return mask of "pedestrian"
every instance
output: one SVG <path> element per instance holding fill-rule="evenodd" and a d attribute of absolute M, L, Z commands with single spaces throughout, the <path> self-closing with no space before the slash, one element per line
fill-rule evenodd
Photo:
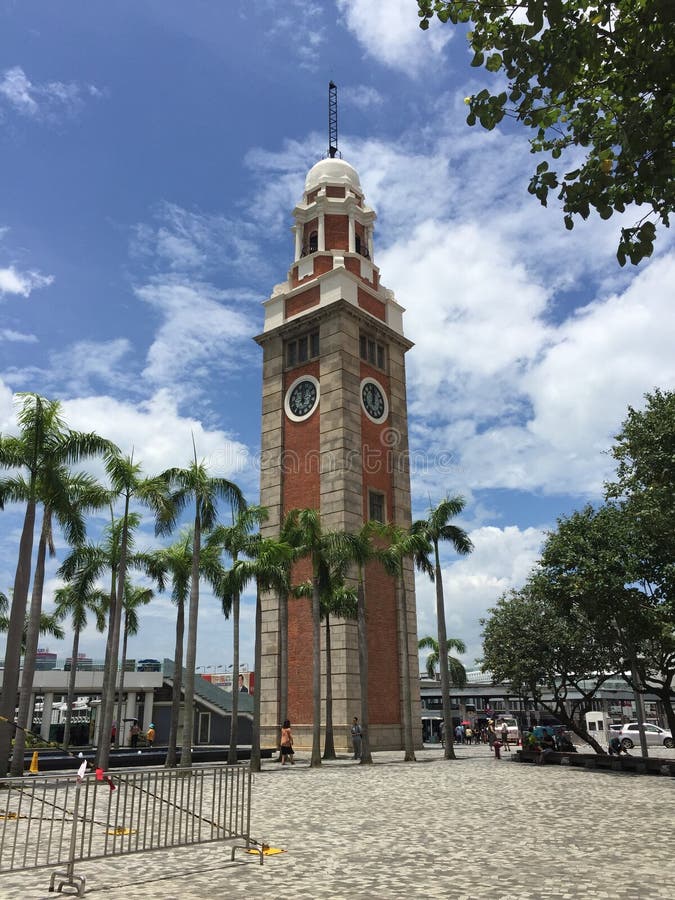
<path fill-rule="evenodd" d="M 148 747 L 152 748 L 155 740 L 156 733 L 154 724 L 150 723 L 149 727 L 146 733 L 146 738 Z"/>
<path fill-rule="evenodd" d="M 503 722 L 501 730 L 501 742 L 503 747 L 506 751 L 511 752 L 510 750 L 508 736 L 508 726 Z"/>
<path fill-rule="evenodd" d="M 609 741 L 608 750 L 610 756 L 615 754 L 618 756 L 620 756 L 622 752 L 627 755 L 630 755 L 627 749 L 623 747 L 620 739 L 616 736 L 612 736 Z"/>
<path fill-rule="evenodd" d="M 114 744 L 116 739 L 117 731 L 116 723 L 114 722 L 113 721 L 111 729 L 110 744 Z"/>
<path fill-rule="evenodd" d="M 471 726 L 467 726 L 465 730 L 465 734 L 466 742 L 468 745 L 472 745 L 473 733 Z"/>
<path fill-rule="evenodd" d="M 492 743 L 492 748 L 495 754 L 495 759 L 501 759 L 500 751 L 502 746 L 500 739 L 495 739 Z"/>
<path fill-rule="evenodd" d="M 463 731 L 461 725 L 457 725 L 454 730 L 456 743 L 462 743 L 463 739 Z"/>
<path fill-rule="evenodd" d="M 497 738 L 496 732 L 492 720 L 490 720 L 488 724 L 487 731 L 487 741 L 491 748 Z"/>
<path fill-rule="evenodd" d="M 555 740 L 553 736 L 550 732 L 546 731 L 541 739 L 540 744 L 541 747 L 539 756 L 537 760 L 537 764 L 544 764 L 546 757 L 555 751 Z"/>
<path fill-rule="evenodd" d="M 351 732 L 353 751 L 353 759 L 357 760 L 361 760 L 362 742 L 362 732 L 358 717 L 354 716 L 351 727 Z"/>
<path fill-rule="evenodd" d="M 293 739 L 290 720 L 286 719 L 283 724 L 281 731 L 280 747 L 281 751 L 281 762 L 282 766 L 286 764 L 286 760 L 289 759 L 292 766 L 294 764 L 294 758 Z"/>
<path fill-rule="evenodd" d="M 438 730 L 440 742 L 442 747 L 444 747 L 445 743 L 444 721 L 441 719 L 438 724 Z"/>
<path fill-rule="evenodd" d="M 140 729 L 137 720 L 134 719 L 131 726 L 130 731 L 130 744 L 131 748 L 137 748 Z"/>

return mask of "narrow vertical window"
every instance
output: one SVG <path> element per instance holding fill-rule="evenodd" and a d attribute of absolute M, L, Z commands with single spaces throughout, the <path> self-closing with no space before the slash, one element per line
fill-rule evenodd
<path fill-rule="evenodd" d="M 385 501 L 384 494 L 370 490 L 369 495 L 369 520 L 384 523 L 385 519 Z"/>
<path fill-rule="evenodd" d="M 313 332 L 310 336 L 310 358 L 315 358 L 319 356 L 319 332 Z"/>
<path fill-rule="evenodd" d="M 298 339 L 298 361 L 303 362 L 307 361 L 308 357 L 308 340 L 307 335 Z"/>

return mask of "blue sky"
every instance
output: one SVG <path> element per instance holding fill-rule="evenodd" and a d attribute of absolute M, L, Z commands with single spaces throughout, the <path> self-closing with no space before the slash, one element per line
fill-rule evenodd
<path fill-rule="evenodd" d="M 479 618 L 504 590 L 522 583 L 537 556 L 543 533 L 562 515 L 599 496 L 612 465 L 606 451 L 627 409 L 652 388 L 675 386 L 675 257 L 671 235 L 660 234 L 653 258 L 638 268 L 620 269 L 614 257 L 621 219 L 591 219 L 567 233 L 554 200 L 545 211 L 525 190 L 534 165 L 525 134 L 513 129 L 489 133 L 465 125 L 465 97 L 496 77 L 472 69 L 464 37 L 447 25 L 419 31 L 415 0 L 251 0 L 246 4 L 208 0 L 51 0 L 0 1 L 0 431 L 14 430 L 13 392 L 35 391 L 61 400 L 70 426 L 99 431 L 142 460 L 147 474 L 188 463 L 193 432 L 199 452 L 217 472 L 239 481 L 251 501 L 257 499 L 260 399 L 260 351 L 250 338 L 262 330 L 262 302 L 284 278 L 293 256 L 290 212 L 302 194 L 305 172 L 326 152 L 327 81 L 339 84 L 340 150 L 359 172 L 367 200 L 377 210 L 376 257 L 384 283 L 406 309 L 405 330 L 416 345 L 407 358 L 415 516 L 448 492 L 467 497 L 464 519 L 476 551 L 463 560 L 444 557 L 449 633 L 468 642 L 467 663 L 480 654 Z M 130 656 L 172 655 L 172 604 L 160 597 L 142 613 L 140 636 L 130 641 Z M 201 609 L 198 664 L 226 666 L 231 659 L 231 629 L 206 591 Z M 12 587 L 20 525 L 20 511 L 11 508 L 0 516 L 0 591 Z M 419 581 L 419 635 L 435 633 L 432 586 Z M 243 660 L 252 663 L 252 597 L 243 611 Z M 92 630 L 83 637 L 82 650 L 102 657 L 103 639 Z M 157 545 L 149 521 L 137 543 Z M 48 571 L 47 604 L 56 583 L 54 562 Z M 70 645 L 44 642 L 64 654 Z"/>

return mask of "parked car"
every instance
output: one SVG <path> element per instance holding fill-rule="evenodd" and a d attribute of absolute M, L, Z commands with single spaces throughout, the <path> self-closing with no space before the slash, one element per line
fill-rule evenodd
<path fill-rule="evenodd" d="M 675 745 L 671 731 L 664 729 L 652 724 L 644 723 L 644 728 L 647 744 L 650 745 L 663 746 L 671 750 Z M 618 734 L 622 747 L 628 750 L 640 744 L 640 740 L 639 727 L 638 723 L 626 723 Z"/>

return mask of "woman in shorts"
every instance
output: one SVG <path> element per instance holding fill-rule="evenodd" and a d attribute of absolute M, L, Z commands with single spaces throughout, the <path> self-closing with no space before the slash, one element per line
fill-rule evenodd
<path fill-rule="evenodd" d="M 290 720 L 286 719 L 284 722 L 281 731 L 281 757 L 282 765 L 286 764 L 288 758 L 293 765 L 294 763 L 294 759 L 293 740 Z"/>

